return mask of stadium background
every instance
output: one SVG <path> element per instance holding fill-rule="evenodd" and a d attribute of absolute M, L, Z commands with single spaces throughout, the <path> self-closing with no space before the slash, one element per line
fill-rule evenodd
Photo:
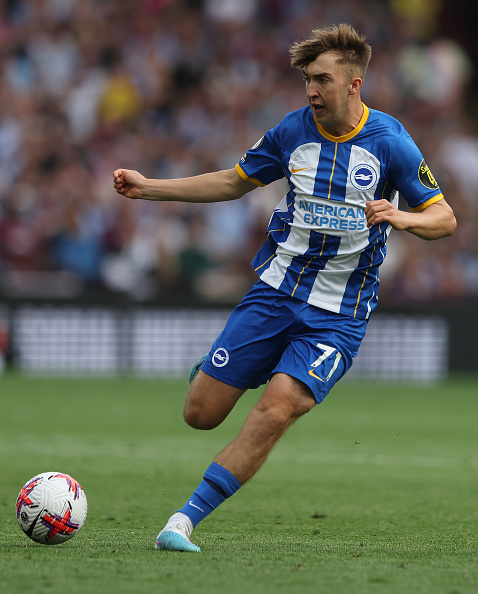
<path fill-rule="evenodd" d="M 368 36 L 374 50 L 363 93 L 365 103 L 399 118 L 416 140 L 460 223 L 454 236 L 438 242 L 424 242 L 408 234 L 392 233 L 381 285 L 380 305 L 352 374 L 358 377 L 435 381 L 451 371 L 476 371 L 478 364 L 478 103 L 478 41 L 473 27 L 478 20 L 478 6 L 465 0 L 363 0 L 319 0 L 6 0 L 0 4 L 0 348 L 6 365 L 34 373 L 118 373 L 182 375 L 210 344 L 231 308 L 256 279 L 249 262 L 262 242 L 270 212 L 285 192 L 281 182 L 253 192 L 239 202 L 206 206 L 126 201 L 112 190 L 112 171 L 119 167 L 135 168 L 150 177 L 181 177 L 233 166 L 245 151 L 288 112 L 305 104 L 300 72 L 289 68 L 288 46 L 314 28 L 347 21 Z"/>

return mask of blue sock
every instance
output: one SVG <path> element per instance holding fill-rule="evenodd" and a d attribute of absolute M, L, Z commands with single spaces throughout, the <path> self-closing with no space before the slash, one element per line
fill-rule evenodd
<path fill-rule="evenodd" d="M 231 496 L 239 489 L 241 485 L 237 478 L 224 468 L 217 463 L 213 462 L 208 468 L 205 473 L 203 479 L 186 504 L 179 511 L 189 517 L 195 526 L 221 504 L 227 498 Z"/>

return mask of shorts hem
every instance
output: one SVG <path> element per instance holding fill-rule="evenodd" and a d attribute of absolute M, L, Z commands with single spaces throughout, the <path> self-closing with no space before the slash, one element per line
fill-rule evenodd
<path fill-rule="evenodd" d="M 317 380 L 313 382 L 309 382 L 307 377 L 307 379 L 301 376 L 290 371 L 286 371 L 279 369 L 275 369 L 273 374 L 278 373 L 282 373 L 288 375 L 293 378 L 299 381 L 305 385 L 309 388 L 316 403 L 319 404 L 327 397 L 332 387 L 332 385 L 325 394 L 313 389 L 315 388 L 312 386 L 317 385 Z"/>
<path fill-rule="evenodd" d="M 249 389 L 256 389 L 263 385 L 265 385 L 261 383 L 253 384 L 252 385 L 245 382 L 240 381 L 235 378 L 231 378 L 221 373 L 214 368 L 209 366 L 205 370 L 204 363 L 201 367 L 201 370 L 208 375 L 222 382 L 237 388 L 246 390 Z"/>

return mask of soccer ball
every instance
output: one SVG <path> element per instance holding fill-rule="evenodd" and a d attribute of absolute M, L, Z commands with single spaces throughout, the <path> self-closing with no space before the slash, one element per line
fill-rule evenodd
<path fill-rule="evenodd" d="M 16 501 L 16 508 L 17 520 L 24 533 L 33 540 L 41 544 L 52 545 L 63 543 L 77 534 L 85 522 L 87 514 L 87 498 L 80 484 L 69 475 L 57 472 L 45 472 L 34 477 L 23 486 Z"/>

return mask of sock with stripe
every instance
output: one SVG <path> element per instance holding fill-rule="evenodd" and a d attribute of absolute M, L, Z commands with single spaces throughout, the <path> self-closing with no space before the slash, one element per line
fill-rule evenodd
<path fill-rule="evenodd" d="M 188 516 L 196 527 L 198 523 L 218 507 L 225 499 L 230 497 L 240 488 L 241 484 L 236 477 L 223 467 L 214 462 L 207 468 L 202 481 L 183 507 L 178 511 Z"/>

